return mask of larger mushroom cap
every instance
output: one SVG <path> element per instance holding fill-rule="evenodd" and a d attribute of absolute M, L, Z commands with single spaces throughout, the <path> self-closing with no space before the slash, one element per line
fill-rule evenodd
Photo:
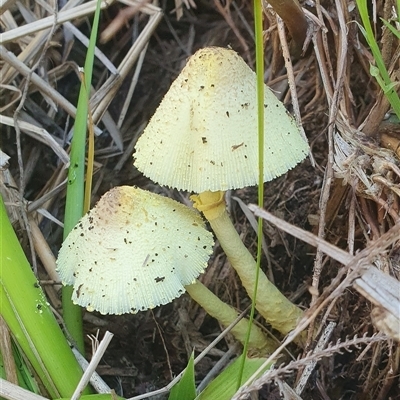
<path fill-rule="evenodd" d="M 64 284 L 73 285 L 73 302 L 87 308 L 90 311 L 96 310 L 104 314 L 134 313 L 168 303 L 185 292 L 184 286 L 191 284 L 206 267 L 213 245 L 212 235 L 205 229 L 203 221 L 198 213 L 175 201 L 134 187 L 124 186 L 114 188 L 105 194 L 93 209 L 87 213 L 70 233 L 64 242 L 58 256 L 57 269 Z"/>
<path fill-rule="evenodd" d="M 171 86 L 136 145 L 135 166 L 147 176 L 159 184 L 195 192 L 227 190 L 258 184 L 258 151 L 256 75 L 238 54 L 232 50 L 215 47 L 200 49 L 188 60 L 187 64 Z M 267 86 L 265 86 L 265 141 L 264 180 L 268 181 L 285 173 L 306 157 L 309 149 L 294 120 Z"/>

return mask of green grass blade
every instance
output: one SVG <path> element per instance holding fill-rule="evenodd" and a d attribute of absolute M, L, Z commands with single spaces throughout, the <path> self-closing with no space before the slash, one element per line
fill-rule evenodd
<path fill-rule="evenodd" d="M 13 336 L 36 372 L 51 397 L 71 396 L 82 374 L 81 369 L 74 356 L 51 310 L 44 294 L 34 275 L 8 218 L 1 195 L 0 197 L 0 294 L 1 314 L 6 322 Z"/>
<path fill-rule="evenodd" d="M 361 30 L 367 42 L 371 49 L 372 54 L 375 60 L 376 66 L 379 72 L 374 75 L 386 96 L 397 116 L 400 117 L 400 99 L 392 84 L 391 80 L 385 65 L 378 45 L 375 39 L 371 24 L 370 22 L 366 0 L 357 0 L 356 2 L 363 26 Z M 376 71 L 374 68 L 372 72 Z"/>
<path fill-rule="evenodd" d="M 94 126 L 90 109 L 89 112 L 89 121 L 88 140 L 87 163 L 86 177 L 84 207 L 84 214 L 90 210 L 91 199 L 92 185 L 92 181 L 94 166 Z"/>
<path fill-rule="evenodd" d="M 243 358 L 245 358 L 245 367 L 242 374 L 244 381 L 248 380 L 258 369 L 258 368 L 262 366 L 266 359 L 264 358 L 249 358 L 242 355 L 238 358 L 209 384 L 196 398 L 196 400 L 229 400 L 232 398 L 236 391 L 237 376 L 242 368 L 243 362 Z"/>
<path fill-rule="evenodd" d="M 381 18 L 381 20 L 388 29 L 400 40 L 400 31 L 398 30 L 387 21 Z"/>
<path fill-rule="evenodd" d="M 119 396 L 109 393 L 111 394 L 99 394 L 85 395 L 80 397 L 80 400 L 125 400 L 125 399 Z M 62 398 L 60 399 L 55 399 L 58 400 L 71 400 L 68 398 Z M 183 400 L 184 398 L 180 399 Z"/>
<path fill-rule="evenodd" d="M 254 0 L 255 37 L 256 55 L 257 94 L 258 139 L 258 203 L 259 207 L 263 208 L 264 190 L 264 60 L 263 37 L 263 12 L 261 2 Z M 251 331 L 251 327 L 254 318 L 260 267 L 261 263 L 262 241 L 262 219 L 258 217 L 258 233 L 256 266 L 257 264 L 256 280 L 254 290 L 254 296 L 252 302 L 249 318 L 249 323 L 247 335 L 244 345 L 243 354 L 247 353 Z M 242 384 L 246 358 L 242 356 L 241 361 L 241 367 L 238 371 L 237 382 L 237 390 Z"/>
<path fill-rule="evenodd" d="M 192 353 L 187 366 L 180 381 L 173 387 L 170 393 L 168 400 L 194 400 L 196 397 L 195 379 L 194 364 L 194 354 Z"/>
<path fill-rule="evenodd" d="M 81 85 L 79 96 L 73 137 L 71 145 L 70 164 L 68 175 L 68 180 L 66 202 L 64 221 L 64 240 L 83 215 L 84 207 L 84 184 L 86 138 L 89 103 L 89 98 L 93 69 L 95 44 L 96 44 L 100 11 L 100 0 L 98 0 L 84 68 L 83 81 Z M 70 334 L 74 339 L 79 350 L 83 353 L 84 347 L 81 308 L 73 304 L 71 300 L 72 291 L 72 287 L 64 287 L 62 292 L 63 308 L 63 316 L 65 324 Z"/>

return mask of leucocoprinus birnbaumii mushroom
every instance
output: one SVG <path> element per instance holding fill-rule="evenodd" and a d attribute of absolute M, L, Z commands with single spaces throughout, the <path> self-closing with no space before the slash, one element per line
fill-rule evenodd
<path fill-rule="evenodd" d="M 219 320 L 225 326 L 230 324 L 239 315 L 233 308 L 223 302 L 196 279 L 205 269 L 213 248 L 212 234 L 205 229 L 203 221 L 199 213 L 171 199 L 130 186 L 114 187 L 102 197 L 93 209 L 84 216 L 70 233 L 61 247 L 57 261 L 57 270 L 63 283 L 69 285 L 73 285 L 73 302 L 92 311 L 96 310 L 103 314 L 112 314 L 135 313 L 168 303 L 183 294 L 187 290 L 194 300 L 204 307 L 209 314 Z M 251 343 L 252 348 L 266 347 L 266 339 L 261 330 L 253 325 Z M 247 321 L 243 320 L 231 330 L 237 339 L 243 342 L 247 327 Z"/>
<path fill-rule="evenodd" d="M 134 164 L 144 174 L 159 184 L 198 193 L 192 197 L 195 207 L 202 211 L 209 222 L 232 265 L 236 270 L 250 297 L 254 299 L 254 287 L 256 272 L 256 265 L 253 258 L 243 244 L 227 214 L 223 191 L 258 184 L 258 149 L 256 75 L 238 54 L 232 50 L 214 47 L 200 49 L 188 60 L 187 64 L 171 86 L 137 143 Z M 309 148 L 294 120 L 269 88 L 265 85 L 265 104 L 264 181 L 269 181 L 287 172 L 307 156 Z M 284 297 L 265 275 L 261 273 L 256 304 L 258 310 L 274 328 L 285 334 L 294 328 L 303 312 Z"/>

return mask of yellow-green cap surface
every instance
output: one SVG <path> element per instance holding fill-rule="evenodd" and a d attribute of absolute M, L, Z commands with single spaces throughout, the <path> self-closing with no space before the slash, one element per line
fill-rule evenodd
<path fill-rule="evenodd" d="M 135 166 L 154 182 L 176 188 L 196 192 L 226 190 L 258 184 L 258 149 L 256 75 L 238 54 L 233 50 L 215 47 L 200 49 L 191 57 L 165 96 L 136 145 Z M 293 167 L 307 156 L 309 149 L 294 120 L 270 89 L 265 86 L 265 141 L 264 180 L 269 181 L 283 174 Z"/>
<path fill-rule="evenodd" d="M 197 212 L 171 199 L 136 188 L 127 186 L 113 188 L 102 197 L 94 208 L 84 216 L 64 241 L 57 260 L 57 269 L 64 284 L 73 285 L 73 301 L 91 311 L 95 310 L 105 314 L 133 313 L 168 303 L 185 292 L 184 286 L 192 283 L 206 267 L 212 251 L 213 241 L 212 234 L 205 229 L 203 220 Z"/>

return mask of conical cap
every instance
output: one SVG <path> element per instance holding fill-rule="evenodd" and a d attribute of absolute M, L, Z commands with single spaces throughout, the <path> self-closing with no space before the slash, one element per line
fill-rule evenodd
<path fill-rule="evenodd" d="M 200 49 L 188 60 L 187 64 L 171 86 L 136 145 L 135 160 L 134 164 L 143 174 L 159 184 L 195 192 L 227 190 L 258 184 L 258 149 L 256 75 L 238 54 L 232 50 L 215 47 Z M 307 156 L 309 149 L 308 145 L 302 137 L 294 120 L 269 88 L 265 85 L 265 140 L 264 181 L 269 181 L 283 174 L 293 167 Z"/>

